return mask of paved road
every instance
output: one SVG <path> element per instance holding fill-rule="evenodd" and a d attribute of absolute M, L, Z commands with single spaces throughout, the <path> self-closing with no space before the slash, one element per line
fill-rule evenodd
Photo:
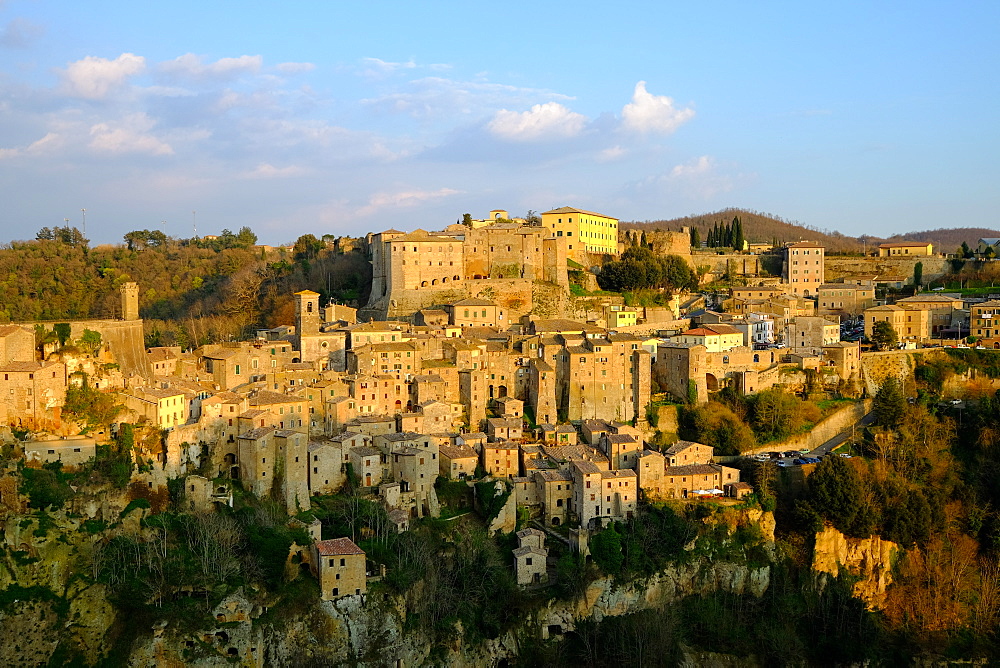
<path fill-rule="evenodd" d="M 807 456 L 816 457 L 828 454 L 834 450 L 850 438 L 855 433 L 855 429 L 871 425 L 874 422 L 875 416 L 873 412 L 865 415 L 853 426 L 846 429 L 816 448 L 810 451 Z M 771 460 L 775 462 L 783 462 L 790 466 L 793 465 L 794 457 L 781 457 L 783 458 Z"/>
<path fill-rule="evenodd" d="M 836 436 L 830 439 L 820 446 L 810 452 L 811 456 L 825 455 L 838 447 L 850 438 L 854 432 L 854 427 L 853 427 L 842 432 Z M 856 423 L 856 427 L 859 428 L 871 425 L 875 419 L 875 415 L 873 411 L 864 416 Z"/>

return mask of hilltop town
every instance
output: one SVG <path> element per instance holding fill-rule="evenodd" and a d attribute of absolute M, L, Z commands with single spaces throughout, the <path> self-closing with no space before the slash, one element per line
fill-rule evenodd
<path fill-rule="evenodd" d="M 865 361 L 899 348 L 981 345 L 999 349 L 998 301 L 919 289 L 947 271 L 947 260 L 926 243 L 888 242 L 864 257 L 828 257 L 822 245 L 804 240 L 776 246 L 744 240 L 727 249 L 692 245 L 692 231 L 636 233 L 622 229 L 613 217 L 563 206 L 530 219 L 512 218 L 502 209 L 434 231 L 382 231 L 348 247 L 371 258 L 373 284 L 367 304 L 322 303 L 318 291 L 295 292 L 294 322 L 258 331 L 251 339 L 192 347 L 144 347 L 138 284 L 122 283 L 120 317 L 62 323 L 14 323 L 0 327 L 0 419 L 20 467 L 83 467 L 128 426 L 147 435 L 134 441 L 128 482 L 150 491 L 175 485 L 181 507 L 198 513 L 233 504 L 234 489 L 276 501 L 289 516 L 304 517 L 317 498 L 351 489 L 383 509 L 395 533 L 407 532 L 413 523 L 442 515 L 441 484 L 488 482 L 501 502 L 484 514 L 489 532 L 518 533 L 513 558 L 517 584 L 540 587 L 553 575 L 546 540 L 563 540 L 586 555 L 591 537 L 659 502 L 743 501 L 755 493 L 735 452 L 679 437 L 673 406 L 700 406 L 722 390 L 750 396 L 777 388 L 791 394 L 852 399 L 875 395 L 881 380 L 868 372 Z M 309 542 L 296 552 L 317 578 L 324 601 L 362 595 L 377 572 L 355 540 L 306 517 Z M 604 266 L 640 256 L 636 249 L 678 258 L 698 284 L 662 289 L 645 306 L 600 288 Z M 988 260 L 1000 241 L 984 239 L 974 252 Z M 94 417 L 101 397 L 114 397 L 115 406 Z"/>

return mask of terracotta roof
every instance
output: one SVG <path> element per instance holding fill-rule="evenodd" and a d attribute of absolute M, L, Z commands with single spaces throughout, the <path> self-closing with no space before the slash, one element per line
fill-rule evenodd
<path fill-rule="evenodd" d="M 544 212 L 540 215 L 568 213 L 575 213 L 606 218 L 617 221 L 618 219 L 611 216 L 575 208 L 567 206 L 563 206 L 549 211 Z"/>
<path fill-rule="evenodd" d="M 360 548 L 349 538 L 345 537 L 320 541 L 316 543 L 317 553 L 321 556 L 365 555 L 365 552 Z"/>

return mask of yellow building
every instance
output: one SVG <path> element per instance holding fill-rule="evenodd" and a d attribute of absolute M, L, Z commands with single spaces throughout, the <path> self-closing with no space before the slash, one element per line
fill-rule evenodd
<path fill-rule="evenodd" d="M 618 255 L 618 219 L 596 213 L 569 207 L 560 207 L 541 214 L 542 226 L 552 231 L 558 237 L 567 237 L 567 254 L 574 259 L 583 257 L 587 253 Z"/>
<path fill-rule="evenodd" d="M 918 242 L 897 242 L 880 244 L 878 248 L 879 257 L 892 257 L 929 256 L 933 256 L 933 245 L 930 243 Z"/>
<path fill-rule="evenodd" d="M 708 352 L 724 352 L 744 344 L 744 336 L 741 331 L 729 325 L 719 324 L 706 325 L 683 332 L 671 338 L 671 342 L 705 346 Z"/>
<path fill-rule="evenodd" d="M 638 313 L 636 309 L 615 305 L 605 306 L 605 316 L 608 330 L 623 327 L 632 326 L 637 324 Z"/>

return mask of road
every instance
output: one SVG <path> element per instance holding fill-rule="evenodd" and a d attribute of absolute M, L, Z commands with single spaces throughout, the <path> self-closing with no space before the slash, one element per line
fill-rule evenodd
<path fill-rule="evenodd" d="M 872 411 L 864 416 L 856 423 L 809 452 L 807 456 L 814 457 L 825 456 L 850 439 L 856 430 L 870 425 L 874 422 L 875 416 Z M 775 462 L 783 462 L 785 465 L 792 466 L 794 457 L 781 457 L 783 458 L 771 460 Z"/>
<path fill-rule="evenodd" d="M 871 425 L 875 419 L 875 415 L 873 411 L 864 416 L 850 429 L 844 431 L 830 439 L 817 448 L 810 452 L 810 456 L 817 456 L 827 454 L 838 447 L 850 438 L 854 432 L 856 428 L 862 428 Z"/>

